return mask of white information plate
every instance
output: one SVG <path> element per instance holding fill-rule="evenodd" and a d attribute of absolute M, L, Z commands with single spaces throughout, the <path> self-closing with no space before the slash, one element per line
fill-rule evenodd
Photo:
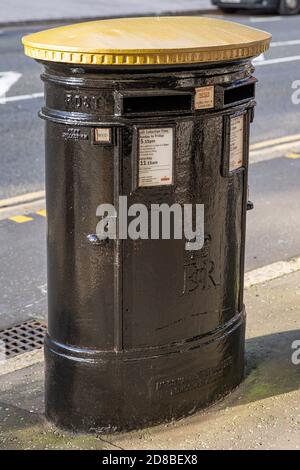
<path fill-rule="evenodd" d="M 111 141 L 111 129 L 109 128 L 96 128 L 95 131 L 95 141 L 98 143 L 110 143 Z"/>
<path fill-rule="evenodd" d="M 195 108 L 196 110 L 201 109 L 206 109 L 213 108 L 214 106 L 214 86 L 204 86 L 195 89 Z"/>
<path fill-rule="evenodd" d="M 138 147 L 139 151 L 138 160 L 138 187 L 144 187 L 171 185 L 173 182 L 173 153 L 174 131 L 173 127 L 163 127 L 161 128 L 146 128 L 138 130 Z"/>
<path fill-rule="evenodd" d="M 229 159 L 229 171 L 233 171 L 243 166 L 244 148 L 244 115 L 239 115 L 241 116 L 232 117 L 230 121 L 230 147 L 229 154 L 230 152 Z"/>

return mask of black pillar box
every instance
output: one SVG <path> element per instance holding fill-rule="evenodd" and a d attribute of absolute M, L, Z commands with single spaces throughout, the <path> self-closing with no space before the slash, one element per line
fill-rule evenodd
<path fill-rule="evenodd" d="M 46 375 L 46 416 L 59 426 L 75 430 L 111 432 L 136 428 L 185 416 L 224 396 L 242 381 L 244 364 L 245 311 L 243 301 L 243 288 L 249 135 L 255 101 L 255 80 L 250 59 L 267 49 L 270 39 L 269 34 L 243 26 L 206 18 L 173 17 L 102 21 L 53 29 L 24 38 L 25 53 L 44 63 L 45 105 L 40 114 L 46 123 L 46 177 L 48 232 L 49 331 L 45 343 Z M 205 204 L 205 242 L 201 250 L 189 251 L 185 249 L 186 240 L 100 239 L 96 236 L 97 208 L 102 203 L 113 204 L 118 210 L 119 196 L 127 196 L 127 204 Z M 142 168 L 146 142 L 150 139 L 154 148 L 158 138 L 163 139 L 164 177 L 156 167 L 149 171 Z M 240 43 L 236 44 L 237 31 Z"/>

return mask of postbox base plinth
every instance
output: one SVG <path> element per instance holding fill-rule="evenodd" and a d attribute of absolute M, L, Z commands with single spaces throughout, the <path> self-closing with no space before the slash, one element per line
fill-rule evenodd
<path fill-rule="evenodd" d="M 46 379 L 46 417 L 57 426 L 74 431 L 97 432 L 108 432 L 126 431 L 160 423 L 187 416 L 223 397 L 238 385 L 243 377 L 244 365 L 245 311 L 237 315 L 223 327 L 208 335 L 168 347 L 118 352 L 98 352 L 70 347 L 56 343 L 47 336 L 45 343 Z"/>

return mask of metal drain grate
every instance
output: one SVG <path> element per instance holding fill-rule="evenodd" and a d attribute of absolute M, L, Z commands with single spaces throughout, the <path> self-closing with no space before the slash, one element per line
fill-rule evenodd
<path fill-rule="evenodd" d="M 3 330 L 0 330 L 0 348 L 1 356 L 7 359 L 9 359 L 18 355 L 37 349 L 41 349 L 43 346 L 45 333 L 47 329 L 46 325 L 38 320 L 30 320 L 25 322 Z"/>

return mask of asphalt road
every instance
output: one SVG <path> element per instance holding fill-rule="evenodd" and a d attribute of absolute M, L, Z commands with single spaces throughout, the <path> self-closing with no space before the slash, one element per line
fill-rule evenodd
<path fill-rule="evenodd" d="M 6 103 L 0 98 L 0 136 L 1 140 L 0 157 L 0 199 L 44 189 L 43 122 L 36 115 L 42 104 L 42 98 L 20 99 L 20 96 L 43 92 L 39 78 L 40 66 L 23 55 L 20 39 L 23 35 L 44 27 L 37 28 L 11 28 L 0 30 L 0 82 L 2 72 L 15 72 L 21 75 L 5 96 L 9 99 Z M 249 213 L 248 221 L 246 266 L 248 270 L 300 254 L 300 206 L 300 159 L 285 158 L 284 151 L 282 157 L 250 165 L 250 195 L 255 204 L 255 210 Z M 256 118 L 251 130 L 251 143 L 300 133 L 300 105 L 292 104 L 292 83 L 300 78 L 300 17 L 244 16 L 225 17 L 269 31 L 273 34 L 273 48 L 257 63 L 256 77 L 258 77 Z M 31 317 L 44 317 L 46 313 L 45 224 L 45 219 L 35 213 L 31 222 L 18 224 L 8 220 L 0 221 L 0 283 L 1 287 L 0 308 L 0 327 Z"/>
<path fill-rule="evenodd" d="M 297 106 L 292 103 L 291 97 L 293 92 L 292 83 L 296 80 L 300 80 L 300 17 L 258 16 L 254 17 L 244 16 L 227 16 L 226 19 L 232 19 L 251 26 L 267 30 L 273 34 L 273 46 L 265 56 L 265 60 L 257 63 L 256 77 L 258 77 L 256 118 L 251 130 L 251 142 L 256 142 L 289 134 L 299 133 L 300 104 Z M 5 104 L 0 104 L 0 130 L 1 144 L 0 155 L 1 161 L 0 184 L 0 199 L 41 189 L 44 184 L 43 122 L 36 116 L 42 104 L 42 97 L 24 100 L 10 101 Z M 33 28 L 12 28 L 2 29 L 0 36 L 0 73 L 10 71 L 17 72 L 23 74 L 7 93 L 8 98 L 35 93 L 41 93 L 43 89 L 39 76 L 41 68 L 36 62 L 24 56 L 21 41 L 22 36 L 36 30 L 45 28 L 45 25 Z M 279 59 L 297 56 L 298 60 L 288 62 L 268 63 L 269 60 Z M 294 43 L 290 41 L 299 41 Z"/>

